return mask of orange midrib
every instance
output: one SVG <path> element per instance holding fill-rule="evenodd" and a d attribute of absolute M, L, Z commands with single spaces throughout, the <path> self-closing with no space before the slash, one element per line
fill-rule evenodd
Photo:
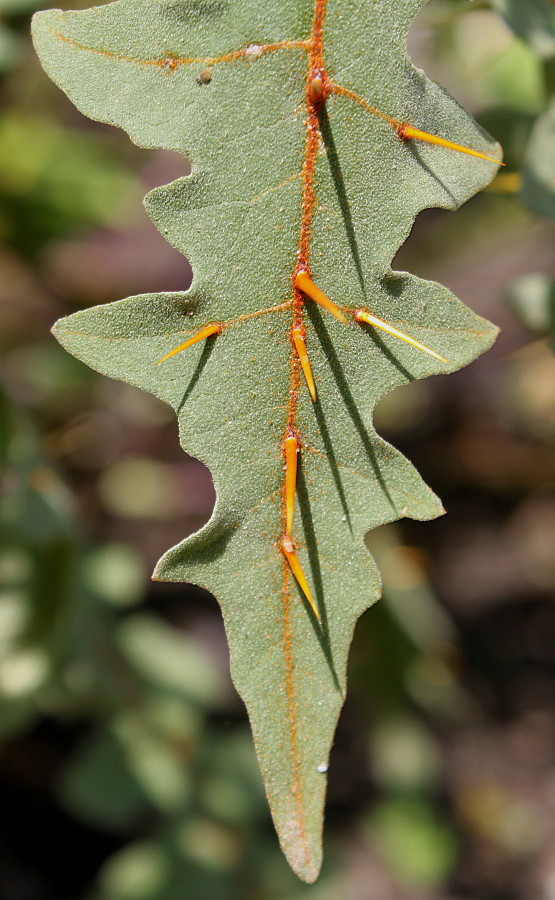
<path fill-rule="evenodd" d="M 327 0 L 315 0 L 306 83 L 306 135 L 303 172 L 301 224 L 297 260 L 292 276 L 293 288 L 293 317 L 290 334 L 292 338 L 293 329 L 300 328 L 304 337 L 305 332 L 303 312 L 304 304 L 302 295 L 294 282 L 295 275 L 301 268 L 310 274 L 310 238 L 315 199 L 314 184 L 314 173 L 319 141 L 319 124 L 317 107 L 311 102 L 309 95 L 310 82 L 323 70 L 323 39 Z M 290 730 L 293 782 L 293 794 L 305 858 L 308 863 L 310 857 L 310 850 L 305 827 L 298 740 L 298 728 L 293 675 L 294 668 L 292 650 L 291 607 L 290 585 L 292 576 L 288 563 L 283 559 L 284 633 L 283 639 L 286 677 L 286 689 Z M 287 411 L 286 435 L 296 432 L 295 424 L 297 415 L 300 380 L 300 364 L 291 339 L 289 400 Z M 287 519 L 285 483 L 282 493 L 282 531 L 285 532 Z"/>

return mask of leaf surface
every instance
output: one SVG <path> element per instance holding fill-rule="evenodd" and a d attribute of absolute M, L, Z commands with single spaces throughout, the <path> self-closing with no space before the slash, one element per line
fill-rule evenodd
<path fill-rule="evenodd" d="M 496 332 L 440 286 L 391 270 L 391 259 L 407 236 L 418 212 L 429 205 L 455 209 L 491 179 L 496 165 L 419 141 L 401 140 L 394 124 L 406 122 L 492 156 L 495 146 L 456 102 L 412 65 L 405 50 L 406 31 L 422 0 L 142 0 L 124 0 L 83 12 L 46 11 L 35 19 L 34 40 L 46 70 L 86 115 L 124 128 L 138 145 L 181 151 L 192 160 L 192 175 L 149 193 L 146 208 L 163 234 L 191 260 L 195 278 L 188 292 L 135 297 L 75 314 L 58 323 L 55 334 L 65 347 L 95 369 L 143 388 L 171 404 L 177 412 L 183 447 L 210 467 L 218 496 L 210 523 L 162 557 L 154 576 L 160 580 L 191 581 L 210 589 L 221 603 L 230 645 L 232 677 L 247 706 L 271 810 L 284 852 L 300 877 L 313 882 L 320 868 L 322 818 L 329 751 L 345 691 L 347 655 L 357 617 L 380 596 L 379 575 L 362 541 L 369 528 L 406 516 L 425 520 L 441 514 L 441 505 L 407 460 L 374 432 L 371 411 L 380 397 L 402 382 L 462 367 L 490 345 Z M 319 624 L 280 549 L 285 520 L 284 439 L 294 432 L 301 447 L 292 538 L 323 621 Z M 353 318 L 361 306 L 448 358 L 449 365 Z M 339 321 L 293 287 L 299 265 L 343 309 L 348 322 Z M 319 399 L 314 404 L 305 386 L 291 335 L 295 323 L 304 329 Z M 212 323 L 225 328 L 159 365 L 156 361 Z M 319 72 L 337 87 L 317 109 L 307 89 Z"/>

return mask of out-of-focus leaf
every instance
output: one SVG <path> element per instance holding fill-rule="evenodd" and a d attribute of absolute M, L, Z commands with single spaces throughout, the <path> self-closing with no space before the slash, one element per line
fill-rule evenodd
<path fill-rule="evenodd" d="M 40 0 L 0 0 L 0 16 L 5 17 L 21 15 L 34 11 L 40 8 L 42 4 L 41 4 Z"/>
<path fill-rule="evenodd" d="M 66 804 L 90 821 L 109 827 L 126 828 L 153 807 L 167 814 L 183 813 L 189 799 L 191 782 L 187 757 L 184 752 L 186 744 L 169 739 L 167 734 L 153 729 L 148 719 L 129 710 L 119 714 L 106 729 L 87 739 L 65 769 L 60 784 L 60 790 Z"/>
<path fill-rule="evenodd" d="M 509 26 L 521 39 L 530 44 L 537 54 L 545 58 L 555 55 L 555 31 L 552 11 L 548 0 L 491 0 L 492 5 L 503 17 Z"/>
<path fill-rule="evenodd" d="M 504 160 L 506 167 L 500 172 L 487 190 L 495 189 L 497 180 L 513 170 L 520 171 L 527 147 L 531 132 L 537 117 L 534 112 L 525 112 L 505 107 L 495 107 L 487 110 L 480 114 L 479 120 L 481 125 L 489 131 L 498 135 L 504 151 Z"/>
<path fill-rule="evenodd" d="M 21 46 L 21 42 L 19 37 L 2 23 L 0 23 L 0 73 L 8 71 L 12 68 L 20 58 Z"/>
<path fill-rule="evenodd" d="M 202 758 L 199 762 L 204 774 L 200 788 L 200 797 L 204 810 L 219 821 L 245 825 L 249 822 L 255 822 L 265 814 L 264 796 L 260 780 L 257 776 L 256 759 L 251 742 L 247 742 L 245 733 L 212 737 L 204 742 Z"/>
<path fill-rule="evenodd" d="M 378 848 L 399 880 L 409 885 L 412 889 L 437 887 L 443 882 L 455 863 L 457 851 L 457 843 L 454 833 L 438 819 L 430 802 L 421 797 L 400 796 L 385 800 L 378 806 L 367 827 L 368 838 L 372 844 Z"/>
<path fill-rule="evenodd" d="M 537 120 L 532 131 L 526 154 L 522 175 L 523 179 L 522 190 L 522 200 L 533 212 L 551 219 L 555 219 L 555 99 L 545 112 Z"/>
<path fill-rule="evenodd" d="M 144 572 L 138 552 L 131 545 L 114 543 L 97 548 L 88 555 L 83 573 L 86 586 L 106 602 L 115 606 L 132 606 L 139 602 L 144 594 Z"/>
<path fill-rule="evenodd" d="M 16 732 L 32 721 L 43 703 L 48 706 L 48 693 L 55 679 L 58 666 L 65 653 L 68 630 L 67 605 L 77 587 L 74 567 L 79 547 L 79 535 L 71 518 L 71 495 L 55 470 L 45 463 L 35 431 L 22 410 L 18 409 L 0 389 L 0 451 L 4 468 L 0 529 L 0 579 L 4 589 L 0 604 L 0 732 L 3 737 Z"/>
<path fill-rule="evenodd" d="M 162 621 L 146 615 L 134 615 L 124 620 L 119 627 L 118 642 L 123 654 L 138 674 L 148 682 L 160 688 L 176 693 L 204 706 L 216 703 L 222 697 L 223 681 L 213 663 L 201 649 L 198 644 L 185 635 L 166 625 Z"/>
<path fill-rule="evenodd" d="M 101 870 L 99 882 L 99 893 L 93 900 L 182 900 L 189 897 L 199 900 L 235 900 L 237 893 L 224 864 L 218 864 L 218 859 L 210 858 L 210 851 L 223 852 L 222 840 L 214 847 L 218 839 L 217 826 L 212 826 L 213 830 L 211 835 L 205 831 L 203 845 L 199 848 L 194 845 L 188 848 L 188 828 L 199 826 L 199 837 L 202 820 L 192 820 L 191 825 L 182 826 L 177 834 L 170 834 L 164 839 L 132 844 L 113 856 Z"/>
<path fill-rule="evenodd" d="M 524 345 L 518 352 L 512 354 L 504 374 L 503 389 L 500 397 L 504 419 L 511 423 L 516 432 L 536 440 L 549 442 L 546 461 L 536 470 L 532 465 L 532 470 L 527 472 L 529 466 L 524 466 L 522 476 L 524 483 L 531 483 L 541 497 L 542 478 L 551 483 L 553 479 L 553 457 L 551 446 L 555 440 L 555 328 L 547 342 L 536 340 Z M 541 578 L 541 563 L 539 567 L 529 566 L 532 583 Z M 543 535 L 551 535 L 551 523 L 544 525 L 540 515 L 537 522 Z M 519 552 L 525 553 L 525 546 Z M 544 331 L 540 337 L 546 336 Z"/>
<path fill-rule="evenodd" d="M 421 790 L 434 785 L 439 778 L 441 761 L 438 747 L 429 733 L 417 721 L 408 716 L 404 718 L 399 716 L 395 718 L 388 717 L 382 723 L 378 723 L 371 736 L 371 765 L 374 776 L 382 788 L 396 791 L 413 790 Z"/>
<path fill-rule="evenodd" d="M 21 35 L 2 21 L 0 21 L 0 74 L 6 74 L 16 67 L 21 60 L 25 49 L 25 42 Z M 40 0 L 0 0 L 0 19 L 4 20 L 25 15 L 27 13 L 33 12 L 42 5 Z"/>
<path fill-rule="evenodd" d="M 75 232 L 91 224 L 115 225 L 129 219 L 133 201 L 137 199 L 137 183 L 110 137 L 65 128 L 43 116 L 8 113 L 0 117 L 0 229 L 5 240 L 34 252 L 47 239 Z"/>
<path fill-rule="evenodd" d="M 124 745 L 129 766 L 145 794 L 156 807 L 167 813 L 182 812 L 190 796 L 191 782 L 187 764 L 186 745 L 169 740 L 152 729 L 149 722 L 143 717 L 129 712 L 121 715 L 115 723 L 117 733 Z"/>
<path fill-rule="evenodd" d="M 507 293 L 507 301 L 522 323 L 529 329 L 538 334 L 555 336 L 555 281 L 548 276 L 538 273 L 530 273 L 512 282 Z"/>
<path fill-rule="evenodd" d="M 366 543 L 379 565 L 384 577 L 386 603 L 391 614 L 397 619 L 399 626 L 416 646 L 424 652 L 435 644 L 451 642 L 455 636 L 453 626 L 447 614 L 435 596 L 428 582 L 422 560 L 408 547 L 403 544 L 396 526 L 391 525 L 369 534 L 366 539 Z"/>
<path fill-rule="evenodd" d="M 153 841 L 145 841 L 131 844 L 115 855 L 104 865 L 100 877 L 100 896 L 97 900 L 164 900 L 167 896 L 164 890 L 172 871 L 172 860 L 168 849 Z"/>
<path fill-rule="evenodd" d="M 58 793 L 66 807 L 81 818 L 93 824 L 112 830 L 126 829 L 146 815 L 150 808 L 149 801 L 129 766 L 123 742 L 115 727 L 109 727 L 88 737 L 65 765 L 58 782 Z"/>
<path fill-rule="evenodd" d="M 170 465 L 147 457 L 134 456 L 121 458 L 103 472 L 100 482 L 100 489 L 105 507 L 117 515 L 126 517 L 166 519 L 178 511 L 179 490 L 180 486 L 176 469 Z"/>
<path fill-rule="evenodd" d="M 216 872 L 225 872 L 234 868 L 239 860 L 243 849 L 241 840 L 237 833 L 223 824 L 209 819 L 195 818 L 185 823 L 179 830 L 176 836 L 176 841 L 183 857 L 190 860 L 206 869 Z"/>

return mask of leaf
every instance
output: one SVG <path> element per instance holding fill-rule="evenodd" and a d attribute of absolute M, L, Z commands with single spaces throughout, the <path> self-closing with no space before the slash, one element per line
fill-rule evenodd
<path fill-rule="evenodd" d="M 549 0 L 491 0 L 492 7 L 499 12 L 516 35 L 531 46 L 542 58 L 549 58 L 555 54 L 555 29 Z"/>
<path fill-rule="evenodd" d="M 135 615 L 124 620 L 119 629 L 118 642 L 124 656 L 132 667 L 149 683 L 173 693 L 184 696 L 192 702 L 208 706 L 214 704 L 222 692 L 217 672 L 206 657 L 194 643 L 162 622 L 145 615 Z"/>
<path fill-rule="evenodd" d="M 531 331 L 542 336 L 548 336 L 551 349 L 555 349 L 555 280 L 546 275 L 538 273 L 529 273 L 513 281 L 509 288 L 507 299 L 508 304 L 523 325 Z"/>
<path fill-rule="evenodd" d="M 546 111 L 538 117 L 532 130 L 525 157 L 522 175 L 522 200 L 534 213 L 555 220 L 555 98 Z"/>
<path fill-rule="evenodd" d="M 194 271 L 193 287 L 185 293 L 146 295 L 81 312 L 59 322 L 55 332 L 62 345 L 95 369 L 152 392 L 177 410 L 183 447 L 211 468 L 218 496 L 210 523 L 164 556 L 154 572 L 158 580 L 195 582 L 212 591 L 221 603 L 230 645 L 232 677 L 248 709 L 271 810 L 284 852 L 300 878 L 313 882 L 320 868 L 322 816 L 329 753 L 339 712 L 344 700 L 348 649 L 357 617 L 380 596 L 379 575 L 362 542 L 367 530 L 404 516 L 426 520 L 442 513 L 441 505 L 408 462 L 374 432 L 371 413 L 378 399 L 398 384 L 465 365 L 491 344 L 496 330 L 464 307 L 444 288 L 389 269 L 419 210 L 431 206 L 455 209 L 491 179 L 496 166 L 419 140 L 400 139 L 397 124 L 403 122 L 491 155 L 496 148 L 457 103 L 410 64 L 404 36 L 422 0 L 328 0 L 234 0 L 124 0 L 84 12 L 45 11 L 35 19 L 34 40 L 46 70 L 86 115 L 124 128 L 138 145 L 181 151 L 192 159 L 192 175 L 149 193 L 146 206 L 163 235 L 188 256 Z M 292 537 L 322 620 L 320 626 L 279 547 L 286 527 L 284 440 L 296 433 L 301 446 Z M 291 286 L 299 263 L 308 268 L 315 283 L 347 311 L 344 324 Z M 361 306 L 434 349 L 451 362 L 442 362 L 352 317 Z M 306 390 L 292 339 L 294 322 L 302 323 L 319 396 L 315 404 Z M 212 324 L 227 327 L 157 366 L 156 361 Z M 337 85 L 319 106 L 330 78 Z"/>

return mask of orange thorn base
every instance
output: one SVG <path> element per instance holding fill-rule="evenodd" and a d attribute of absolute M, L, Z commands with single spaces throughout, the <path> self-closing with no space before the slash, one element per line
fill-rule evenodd
<path fill-rule="evenodd" d="M 316 75 L 310 82 L 308 88 L 308 96 L 311 103 L 316 106 L 321 105 L 326 99 L 327 93 L 326 86 L 322 78 Z"/>
<path fill-rule="evenodd" d="M 204 340 L 212 335 L 219 334 L 222 330 L 222 326 L 214 324 L 205 327 L 195 335 L 171 351 L 155 363 L 158 365 L 163 362 L 198 342 Z"/>
<path fill-rule="evenodd" d="M 309 277 L 306 272 L 301 270 L 295 275 L 295 283 L 296 287 L 320 305 L 333 314 L 336 318 L 345 323 L 348 321 L 340 310 L 338 306 L 329 299 L 314 283 Z"/>
<path fill-rule="evenodd" d="M 291 334 L 292 340 L 300 361 L 301 366 L 313 403 L 317 399 L 315 383 L 306 347 L 306 343 L 300 327 L 293 327 Z"/>
<path fill-rule="evenodd" d="M 286 464 L 285 485 L 286 515 L 286 527 L 288 536 L 292 534 L 293 519 L 296 489 L 298 455 L 299 445 L 296 436 L 289 436 L 285 441 L 284 448 Z"/>
<path fill-rule="evenodd" d="M 321 617 L 301 565 L 294 548 L 291 538 L 285 536 L 281 542 L 281 550 L 306 598 L 310 605 L 319 623 L 321 623 Z"/>
<path fill-rule="evenodd" d="M 405 123 L 400 123 L 395 127 L 400 138 L 404 140 L 413 139 L 420 140 L 463 153 L 502 166 L 506 165 L 504 163 L 491 157 L 440 137 L 428 133 L 415 128 Z"/>
<path fill-rule="evenodd" d="M 390 334 L 400 339 L 410 345 L 426 353 L 444 363 L 449 364 L 448 360 L 415 339 L 409 336 L 390 325 L 363 309 L 359 309 L 355 312 L 354 316 L 357 321 L 365 323 L 381 329 Z"/>

